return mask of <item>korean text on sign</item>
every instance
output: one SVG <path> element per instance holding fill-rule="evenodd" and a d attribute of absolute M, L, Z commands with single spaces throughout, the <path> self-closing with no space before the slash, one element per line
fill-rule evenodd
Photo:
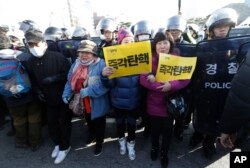
<path fill-rule="evenodd" d="M 143 41 L 145 42 L 140 42 L 128 44 L 114 46 L 106 47 L 103 48 L 104 52 L 105 61 L 107 66 L 111 66 L 115 69 L 115 73 L 108 78 L 111 78 L 139 74 L 152 72 L 151 71 L 152 65 L 152 56 L 150 42 L 148 41 Z"/>
<path fill-rule="evenodd" d="M 165 54 L 161 53 L 159 57 L 158 69 L 157 70 L 156 77 L 156 81 L 161 82 L 171 81 L 175 80 L 186 79 L 191 79 L 193 73 L 196 65 L 197 58 L 195 57 L 186 57 L 174 56 L 169 54 Z"/>

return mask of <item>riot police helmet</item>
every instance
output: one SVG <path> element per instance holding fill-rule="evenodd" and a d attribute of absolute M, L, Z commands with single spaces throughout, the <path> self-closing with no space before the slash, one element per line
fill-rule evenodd
<path fill-rule="evenodd" d="M 137 22 L 134 26 L 134 35 L 136 39 L 136 41 L 140 41 L 147 40 L 151 39 L 152 37 L 153 28 L 151 23 L 150 22 L 146 20 L 144 20 Z"/>
<path fill-rule="evenodd" d="M 90 40 L 91 37 L 89 32 L 86 28 L 82 27 L 76 27 L 72 35 L 72 39 L 83 39 Z"/>
<path fill-rule="evenodd" d="M 62 39 L 63 33 L 61 29 L 56 27 L 49 27 L 45 30 L 44 35 L 45 40 L 48 40 L 57 41 Z"/>
<path fill-rule="evenodd" d="M 238 16 L 236 11 L 234 9 L 230 8 L 221 8 L 212 13 L 208 20 L 207 19 L 206 25 L 209 31 L 213 31 L 214 28 L 219 26 L 222 25 L 229 25 L 230 28 L 235 27 L 235 24 L 236 26 Z"/>
<path fill-rule="evenodd" d="M 100 20 L 96 27 L 96 30 L 98 34 L 104 34 L 105 29 L 106 30 L 111 32 L 113 33 L 116 29 L 117 31 L 117 26 L 114 20 L 110 18 L 104 18 Z"/>
<path fill-rule="evenodd" d="M 70 39 L 71 37 L 71 33 L 68 29 L 63 27 L 64 28 L 61 28 L 63 34 L 62 37 L 63 40 Z"/>
<path fill-rule="evenodd" d="M 179 15 L 176 15 L 171 17 L 167 20 L 166 29 L 167 30 L 178 30 L 182 32 L 184 32 L 186 28 L 187 24 L 186 19 Z"/>
<path fill-rule="evenodd" d="M 35 29 L 39 30 L 39 26 L 34 21 L 30 20 L 25 20 L 21 22 L 19 22 L 20 28 L 19 26 L 19 30 L 21 30 L 25 33 L 27 31 L 34 30 Z"/>

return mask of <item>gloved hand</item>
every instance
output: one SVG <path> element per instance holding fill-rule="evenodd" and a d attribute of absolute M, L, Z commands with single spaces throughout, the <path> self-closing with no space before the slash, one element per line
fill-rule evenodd
<path fill-rule="evenodd" d="M 69 104 L 69 99 L 67 97 L 63 97 L 63 101 L 65 104 Z"/>
<path fill-rule="evenodd" d="M 41 92 L 39 92 L 38 95 L 38 99 L 42 102 L 46 102 L 45 95 Z"/>
<path fill-rule="evenodd" d="M 42 84 L 47 85 L 49 85 L 53 83 L 57 80 L 56 76 L 50 76 L 48 77 L 47 77 L 42 80 Z"/>

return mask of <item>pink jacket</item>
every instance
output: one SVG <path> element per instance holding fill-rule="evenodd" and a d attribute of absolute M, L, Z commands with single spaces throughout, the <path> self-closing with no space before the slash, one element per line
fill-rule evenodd
<path fill-rule="evenodd" d="M 148 74 L 141 74 L 140 77 L 140 84 L 145 87 L 148 91 L 147 92 L 147 111 L 149 115 L 154 116 L 164 117 L 168 117 L 169 115 L 166 108 L 166 102 L 165 97 L 167 93 L 162 92 L 160 89 L 155 89 L 159 86 L 163 85 L 163 83 L 158 82 L 150 83 L 147 79 Z M 185 87 L 189 84 L 190 80 L 176 80 L 174 81 L 170 81 L 171 86 L 171 90 L 170 92 L 172 93 Z M 155 53 L 153 53 L 152 60 L 152 73 L 155 75 L 157 71 L 158 61 L 158 55 Z"/>

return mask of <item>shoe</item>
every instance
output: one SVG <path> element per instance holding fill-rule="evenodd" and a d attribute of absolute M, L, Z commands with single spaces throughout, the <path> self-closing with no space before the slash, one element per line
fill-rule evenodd
<path fill-rule="evenodd" d="M 167 168 L 169 161 L 167 153 L 163 151 L 161 151 L 161 167 L 163 168 Z"/>
<path fill-rule="evenodd" d="M 150 155 L 151 157 L 152 162 L 153 161 L 157 160 L 158 156 L 158 154 L 159 150 L 157 149 L 153 149 L 152 147 Z"/>
<path fill-rule="evenodd" d="M 195 147 L 202 142 L 204 138 L 202 134 L 197 132 L 194 132 L 190 139 L 189 144 L 191 147 Z"/>
<path fill-rule="evenodd" d="M 127 142 L 128 155 L 130 160 L 135 160 L 136 156 L 134 148 L 135 146 L 135 141 L 129 141 L 131 142 Z"/>
<path fill-rule="evenodd" d="M 15 145 L 16 148 L 28 148 L 30 146 L 26 143 L 20 143 L 16 142 Z"/>
<path fill-rule="evenodd" d="M 125 137 L 118 139 L 119 144 L 120 148 L 120 153 L 121 155 L 125 155 L 126 153 L 126 141 Z"/>
<path fill-rule="evenodd" d="M 59 145 L 56 145 L 51 154 L 52 159 L 53 158 L 56 158 L 59 152 Z"/>
<path fill-rule="evenodd" d="M 59 151 L 57 156 L 54 162 L 54 164 L 58 164 L 62 162 L 66 157 L 71 148 L 70 146 L 68 149 L 61 151 Z"/>
<path fill-rule="evenodd" d="M 97 156 L 101 155 L 102 151 L 102 143 L 96 143 L 94 153 L 95 156 Z"/>
<path fill-rule="evenodd" d="M 213 159 L 212 158 L 216 153 L 216 148 L 214 144 L 204 144 L 203 142 L 203 151 L 205 158 L 209 159 Z"/>

